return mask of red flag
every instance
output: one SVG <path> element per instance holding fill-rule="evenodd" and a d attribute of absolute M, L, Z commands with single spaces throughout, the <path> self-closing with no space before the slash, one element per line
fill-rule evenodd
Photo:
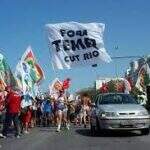
<path fill-rule="evenodd" d="M 63 81 L 63 89 L 68 89 L 70 86 L 70 80 L 71 82 L 70 78 L 67 78 L 67 79 Z"/>

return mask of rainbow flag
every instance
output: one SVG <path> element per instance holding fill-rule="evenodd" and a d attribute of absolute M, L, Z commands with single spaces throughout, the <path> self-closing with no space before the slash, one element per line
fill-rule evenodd
<path fill-rule="evenodd" d="M 10 67 L 7 62 L 5 57 L 0 53 L 0 90 L 2 91 L 4 90 L 6 86 L 10 86 L 15 89 L 16 88 L 18 87 L 17 83 L 11 70 Z"/>
<path fill-rule="evenodd" d="M 44 79 L 44 73 L 42 69 L 38 63 L 37 62 L 32 50 L 31 46 L 29 46 L 26 50 L 21 59 L 21 61 L 25 62 L 29 65 L 31 70 L 30 71 L 30 75 L 34 83 L 40 83 L 41 80 Z"/>

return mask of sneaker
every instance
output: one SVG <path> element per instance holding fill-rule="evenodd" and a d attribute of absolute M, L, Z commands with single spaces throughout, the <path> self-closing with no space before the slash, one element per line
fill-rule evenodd
<path fill-rule="evenodd" d="M 60 123 L 57 128 L 56 132 L 60 132 L 61 127 Z"/>
<path fill-rule="evenodd" d="M 85 129 L 87 127 L 85 123 L 84 126 Z"/>
<path fill-rule="evenodd" d="M 25 134 L 29 134 L 29 133 L 26 129 L 24 132 Z"/>
<path fill-rule="evenodd" d="M 0 138 L 5 138 L 7 137 L 2 134 L 0 134 Z"/>
<path fill-rule="evenodd" d="M 58 127 L 56 131 L 56 132 L 60 132 L 61 131 Z"/>
<path fill-rule="evenodd" d="M 20 137 L 20 135 L 18 135 L 15 137 L 19 139 Z"/>
<path fill-rule="evenodd" d="M 67 130 L 70 130 L 70 124 L 67 124 L 66 126 Z"/>

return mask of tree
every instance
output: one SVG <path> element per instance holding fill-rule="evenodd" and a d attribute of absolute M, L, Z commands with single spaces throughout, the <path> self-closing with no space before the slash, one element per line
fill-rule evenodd
<path fill-rule="evenodd" d="M 76 94 L 81 96 L 81 98 L 83 94 L 84 95 L 86 93 L 90 96 L 92 101 L 94 100 L 94 96 L 98 94 L 99 93 L 100 93 L 98 90 L 96 91 L 95 87 L 88 87 L 90 88 L 85 88 L 80 90 L 77 92 L 76 93 Z"/>
<path fill-rule="evenodd" d="M 144 85 L 146 86 L 150 84 L 150 75 L 147 73 L 145 73 L 144 76 Z"/>
<path fill-rule="evenodd" d="M 115 82 L 117 81 L 112 80 L 108 82 L 108 86 L 109 92 L 113 92 L 112 93 L 116 91 Z"/>

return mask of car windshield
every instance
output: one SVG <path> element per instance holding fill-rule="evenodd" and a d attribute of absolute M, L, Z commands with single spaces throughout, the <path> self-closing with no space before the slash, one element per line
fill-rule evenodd
<path fill-rule="evenodd" d="M 131 96 L 126 94 L 109 94 L 107 95 L 103 95 L 101 101 L 100 99 L 99 104 L 137 104 L 136 100 Z"/>

